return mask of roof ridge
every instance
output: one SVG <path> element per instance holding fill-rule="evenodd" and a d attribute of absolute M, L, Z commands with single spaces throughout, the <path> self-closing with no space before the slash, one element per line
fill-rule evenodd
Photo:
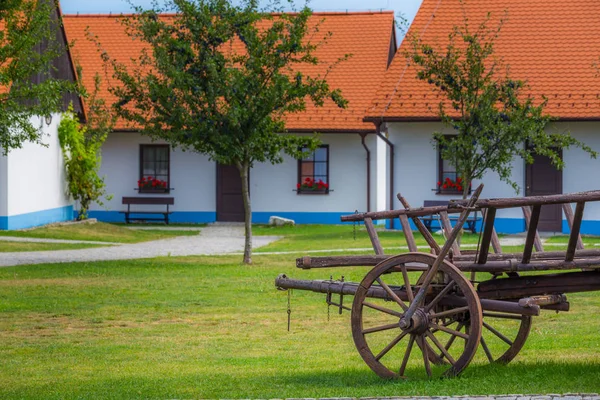
<path fill-rule="evenodd" d="M 382 10 L 348 11 L 314 11 L 311 15 L 327 15 L 331 16 L 360 15 L 385 15 L 389 14 L 393 16 L 395 11 L 391 10 Z M 124 13 L 119 13 L 66 13 L 61 16 L 64 18 L 99 18 L 122 17 L 129 17 L 137 15 L 136 13 Z M 290 15 L 298 14 L 298 12 L 274 12 L 270 14 L 274 16 L 285 14 Z M 160 13 L 161 16 L 171 17 L 177 15 L 177 13 Z"/>

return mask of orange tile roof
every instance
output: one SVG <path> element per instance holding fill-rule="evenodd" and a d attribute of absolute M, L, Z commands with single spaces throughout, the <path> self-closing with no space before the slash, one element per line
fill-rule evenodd
<path fill-rule="evenodd" d="M 289 131 L 374 131 L 374 124 L 363 122 L 364 115 L 388 66 L 390 43 L 392 39 L 394 14 L 391 12 L 315 13 L 312 18 L 313 24 L 324 19 L 320 32 L 332 32 L 332 37 L 316 53 L 319 59 L 326 63 L 332 62 L 346 54 L 352 54 L 351 58 L 337 66 L 329 75 L 327 79 L 332 88 L 340 88 L 349 105 L 347 109 L 340 109 L 328 100 L 323 107 L 317 108 L 308 103 L 306 112 L 289 115 L 286 119 L 286 125 Z M 139 53 L 142 47 L 139 41 L 134 41 L 126 34 L 118 16 L 102 15 L 64 15 L 64 23 L 69 41 L 75 41 L 73 52 L 76 61 L 82 67 L 83 83 L 90 92 L 94 89 L 94 75 L 98 73 L 104 78 L 100 96 L 113 103 L 115 99 L 108 91 L 108 85 L 100 54 L 96 45 L 87 38 L 86 31 L 88 27 L 90 34 L 97 35 L 101 44 L 110 56 L 120 62 L 126 62 Z M 325 71 L 326 65 L 302 67 L 304 73 L 313 75 Z M 127 129 L 128 125 L 123 121 L 119 121 L 115 129 Z"/>
<path fill-rule="evenodd" d="M 600 2 L 595 0 L 471 0 L 466 2 L 464 9 L 471 25 L 482 22 L 488 12 L 492 12 L 492 19 L 488 26 L 494 28 L 506 9 L 508 18 L 495 45 L 495 54 L 501 57 L 506 65 L 510 65 L 510 77 L 525 80 L 530 87 L 530 92 L 540 102 L 543 95 L 548 98 L 547 113 L 564 120 L 600 120 L 600 76 L 593 65 L 600 58 Z M 391 120 L 426 120 L 437 119 L 437 107 L 443 96 L 432 90 L 432 86 L 417 80 L 415 67 L 408 67 L 403 51 L 408 49 L 409 43 L 404 40 L 379 88 L 366 118 L 372 121 Z M 446 42 L 452 26 L 463 25 L 463 9 L 458 0 L 424 0 L 409 31 L 421 36 L 423 41 L 433 45 Z"/>

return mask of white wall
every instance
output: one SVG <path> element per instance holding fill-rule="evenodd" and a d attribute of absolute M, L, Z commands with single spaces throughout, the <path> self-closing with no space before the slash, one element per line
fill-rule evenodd
<path fill-rule="evenodd" d="M 136 190 L 139 177 L 139 166 L 140 144 L 159 144 L 163 142 L 152 142 L 150 138 L 133 132 L 115 132 L 110 134 L 102 148 L 102 163 L 100 171 L 100 175 L 105 177 L 107 194 L 113 194 L 113 199 L 105 203 L 105 207 L 94 205 L 91 210 L 102 211 L 119 211 L 125 208 L 121 203 L 122 197 L 135 196 L 156 196 L 156 194 L 139 194 Z M 214 212 L 216 207 L 216 165 L 206 157 L 194 152 L 171 148 L 170 157 L 171 166 L 170 177 L 170 187 L 175 189 L 169 194 L 176 199 L 175 203 L 171 210 L 178 212 L 203 212 L 207 211 Z M 142 210 L 143 206 L 136 206 L 137 210 Z M 157 206 L 150 206 L 154 211 Z"/>
<path fill-rule="evenodd" d="M 422 205 L 424 200 L 443 200 L 460 197 L 458 195 L 436 194 L 435 189 L 438 177 L 438 165 L 437 152 L 433 145 L 433 132 L 445 130 L 441 123 L 389 123 L 390 140 L 395 144 L 396 157 L 395 180 L 395 191 L 402 193 L 414 207 Z M 563 173 L 563 193 L 567 193 L 600 189 L 600 181 L 595 176 L 600 173 L 600 159 L 590 159 L 588 154 L 576 147 L 563 151 L 565 166 Z M 501 181 L 496 173 L 490 172 L 481 180 L 473 182 L 473 188 L 483 181 L 485 185 L 481 198 L 496 198 L 524 196 L 525 186 L 525 162 L 517 157 L 513 162 L 513 179 L 519 186 L 518 194 L 506 183 Z M 548 128 L 549 133 L 570 133 L 574 137 L 600 152 L 600 123 L 592 122 L 572 122 L 570 123 L 555 123 Z M 600 220 L 600 203 L 591 203 L 586 206 L 584 220 Z M 497 218 L 523 219 L 520 209 L 498 210 Z M 397 199 L 393 207 L 401 207 Z M 588 229 L 589 233 L 596 232 Z"/>
<path fill-rule="evenodd" d="M 32 118 L 32 122 L 36 127 L 42 124 L 43 130 L 42 142 L 47 146 L 31 143 L 25 143 L 22 148 L 11 150 L 7 156 L 3 156 L 0 162 L 2 186 L 6 195 L 0 196 L 0 209 L 3 216 L 11 216 L 55 209 L 72 205 L 67 193 L 65 175 L 64 162 L 59 142 L 57 129 L 60 122 L 60 114 L 54 114 L 49 126 L 41 119 L 37 117 Z"/>
<path fill-rule="evenodd" d="M 298 173 L 298 161 L 286 155 L 284 163 L 276 165 L 265 163 L 255 165 L 250 174 L 250 181 L 253 212 L 343 212 L 366 211 L 367 202 L 366 197 L 366 152 L 361 143 L 361 137 L 357 134 L 322 134 L 320 138 L 323 144 L 329 145 L 329 167 L 330 193 L 326 195 L 300 194 L 295 193 Z"/>
<path fill-rule="evenodd" d="M 412 207 L 422 206 L 425 200 L 446 200 L 460 198 L 459 194 L 437 194 L 436 189 L 438 178 L 438 155 L 434 146 L 433 133 L 445 131 L 442 123 L 392 123 L 388 124 L 389 139 L 395 144 L 395 191 L 401 193 L 410 203 Z M 485 175 L 483 179 L 474 181 L 473 188 L 481 183 L 485 183 L 482 198 L 514 197 L 524 195 L 523 191 L 525 178 L 524 171 L 524 162 L 516 158 L 513 163 L 513 179 L 521 187 L 518 196 L 511 186 L 500 180 L 497 174 L 492 172 Z M 522 212 L 516 209 L 498 210 L 497 218 L 522 218 Z M 394 208 L 401 208 L 399 201 L 395 199 Z"/>
<path fill-rule="evenodd" d="M 589 154 L 580 149 L 572 148 L 563 152 L 563 157 L 565 164 L 565 168 L 563 171 L 563 192 L 567 193 L 594 190 L 600 190 L 600 159 L 594 159 L 590 158 Z M 570 132 L 573 137 L 586 144 L 596 151 L 600 154 L 600 122 L 573 122 L 569 123 L 556 123 L 552 131 L 555 132 Z M 600 220 L 600 202 L 586 204 L 584 215 L 584 220 Z"/>

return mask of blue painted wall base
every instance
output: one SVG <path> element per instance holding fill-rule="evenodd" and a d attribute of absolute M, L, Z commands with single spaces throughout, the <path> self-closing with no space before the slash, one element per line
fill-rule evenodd
<path fill-rule="evenodd" d="M 25 229 L 57 222 L 63 222 L 73 220 L 73 206 L 66 206 L 53 209 L 46 210 L 10 216 L 0 216 L 0 230 L 12 230 Z"/>
<path fill-rule="evenodd" d="M 292 219 L 299 224 L 341 224 L 340 218 L 344 215 L 354 214 L 352 212 L 253 212 L 253 223 L 262 224 L 266 224 L 271 216 L 277 216 Z M 177 223 L 211 223 L 216 221 L 216 212 L 202 211 L 196 212 L 173 212 L 170 217 L 170 222 Z M 510 234 L 525 232 L 525 221 L 521 218 L 497 218 L 495 221 L 495 227 L 498 234 Z M 125 222 L 124 214 L 117 211 L 89 211 L 89 218 L 96 218 L 100 221 L 107 222 Z M 584 220 L 582 221 L 581 234 L 600 235 L 600 221 Z M 566 220 L 563 220 L 562 229 L 563 233 L 568 234 L 569 230 Z M 400 229 L 400 222 L 395 219 L 394 224 L 394 229 Z M 478 232 L 482 229 L 482 224 L 480 221 L 477 225 Z M 435 221 L 431 224 L 434 229 L 439 229 Z M 385 223 L 387 229 L 391 227 L 388 219 Z M 412 229 L 416 231 L 416 226 L 410 221 Z M 7 217 L 0 217 L 0 223 L 2 223 L 2 219 Z"/>

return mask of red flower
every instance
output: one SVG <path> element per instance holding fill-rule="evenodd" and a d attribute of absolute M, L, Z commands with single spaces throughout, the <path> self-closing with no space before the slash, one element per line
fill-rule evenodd
<path fill-rule="evenodd" d="M 442 187 L 445 189 L 449 188 L 448 187 L 447 183 L 446 185 L 445 183 Z"/>
<path fill-rule="evenodd" d="M 301 188 L 301 184 L 299 182 L 297 185 L 297 189 L 300 189 Z"/>
<path fill-rule="evenodd" d="M 462 186 L 458 186 L 457 188 L 460 192 L 461 190 L 462 192 L 463 188 Z"/>
<path fill-rule="evenodd" d="M 439 181 L 437 182 L 437 186 L 441 186 L 442 183 Z"/>

